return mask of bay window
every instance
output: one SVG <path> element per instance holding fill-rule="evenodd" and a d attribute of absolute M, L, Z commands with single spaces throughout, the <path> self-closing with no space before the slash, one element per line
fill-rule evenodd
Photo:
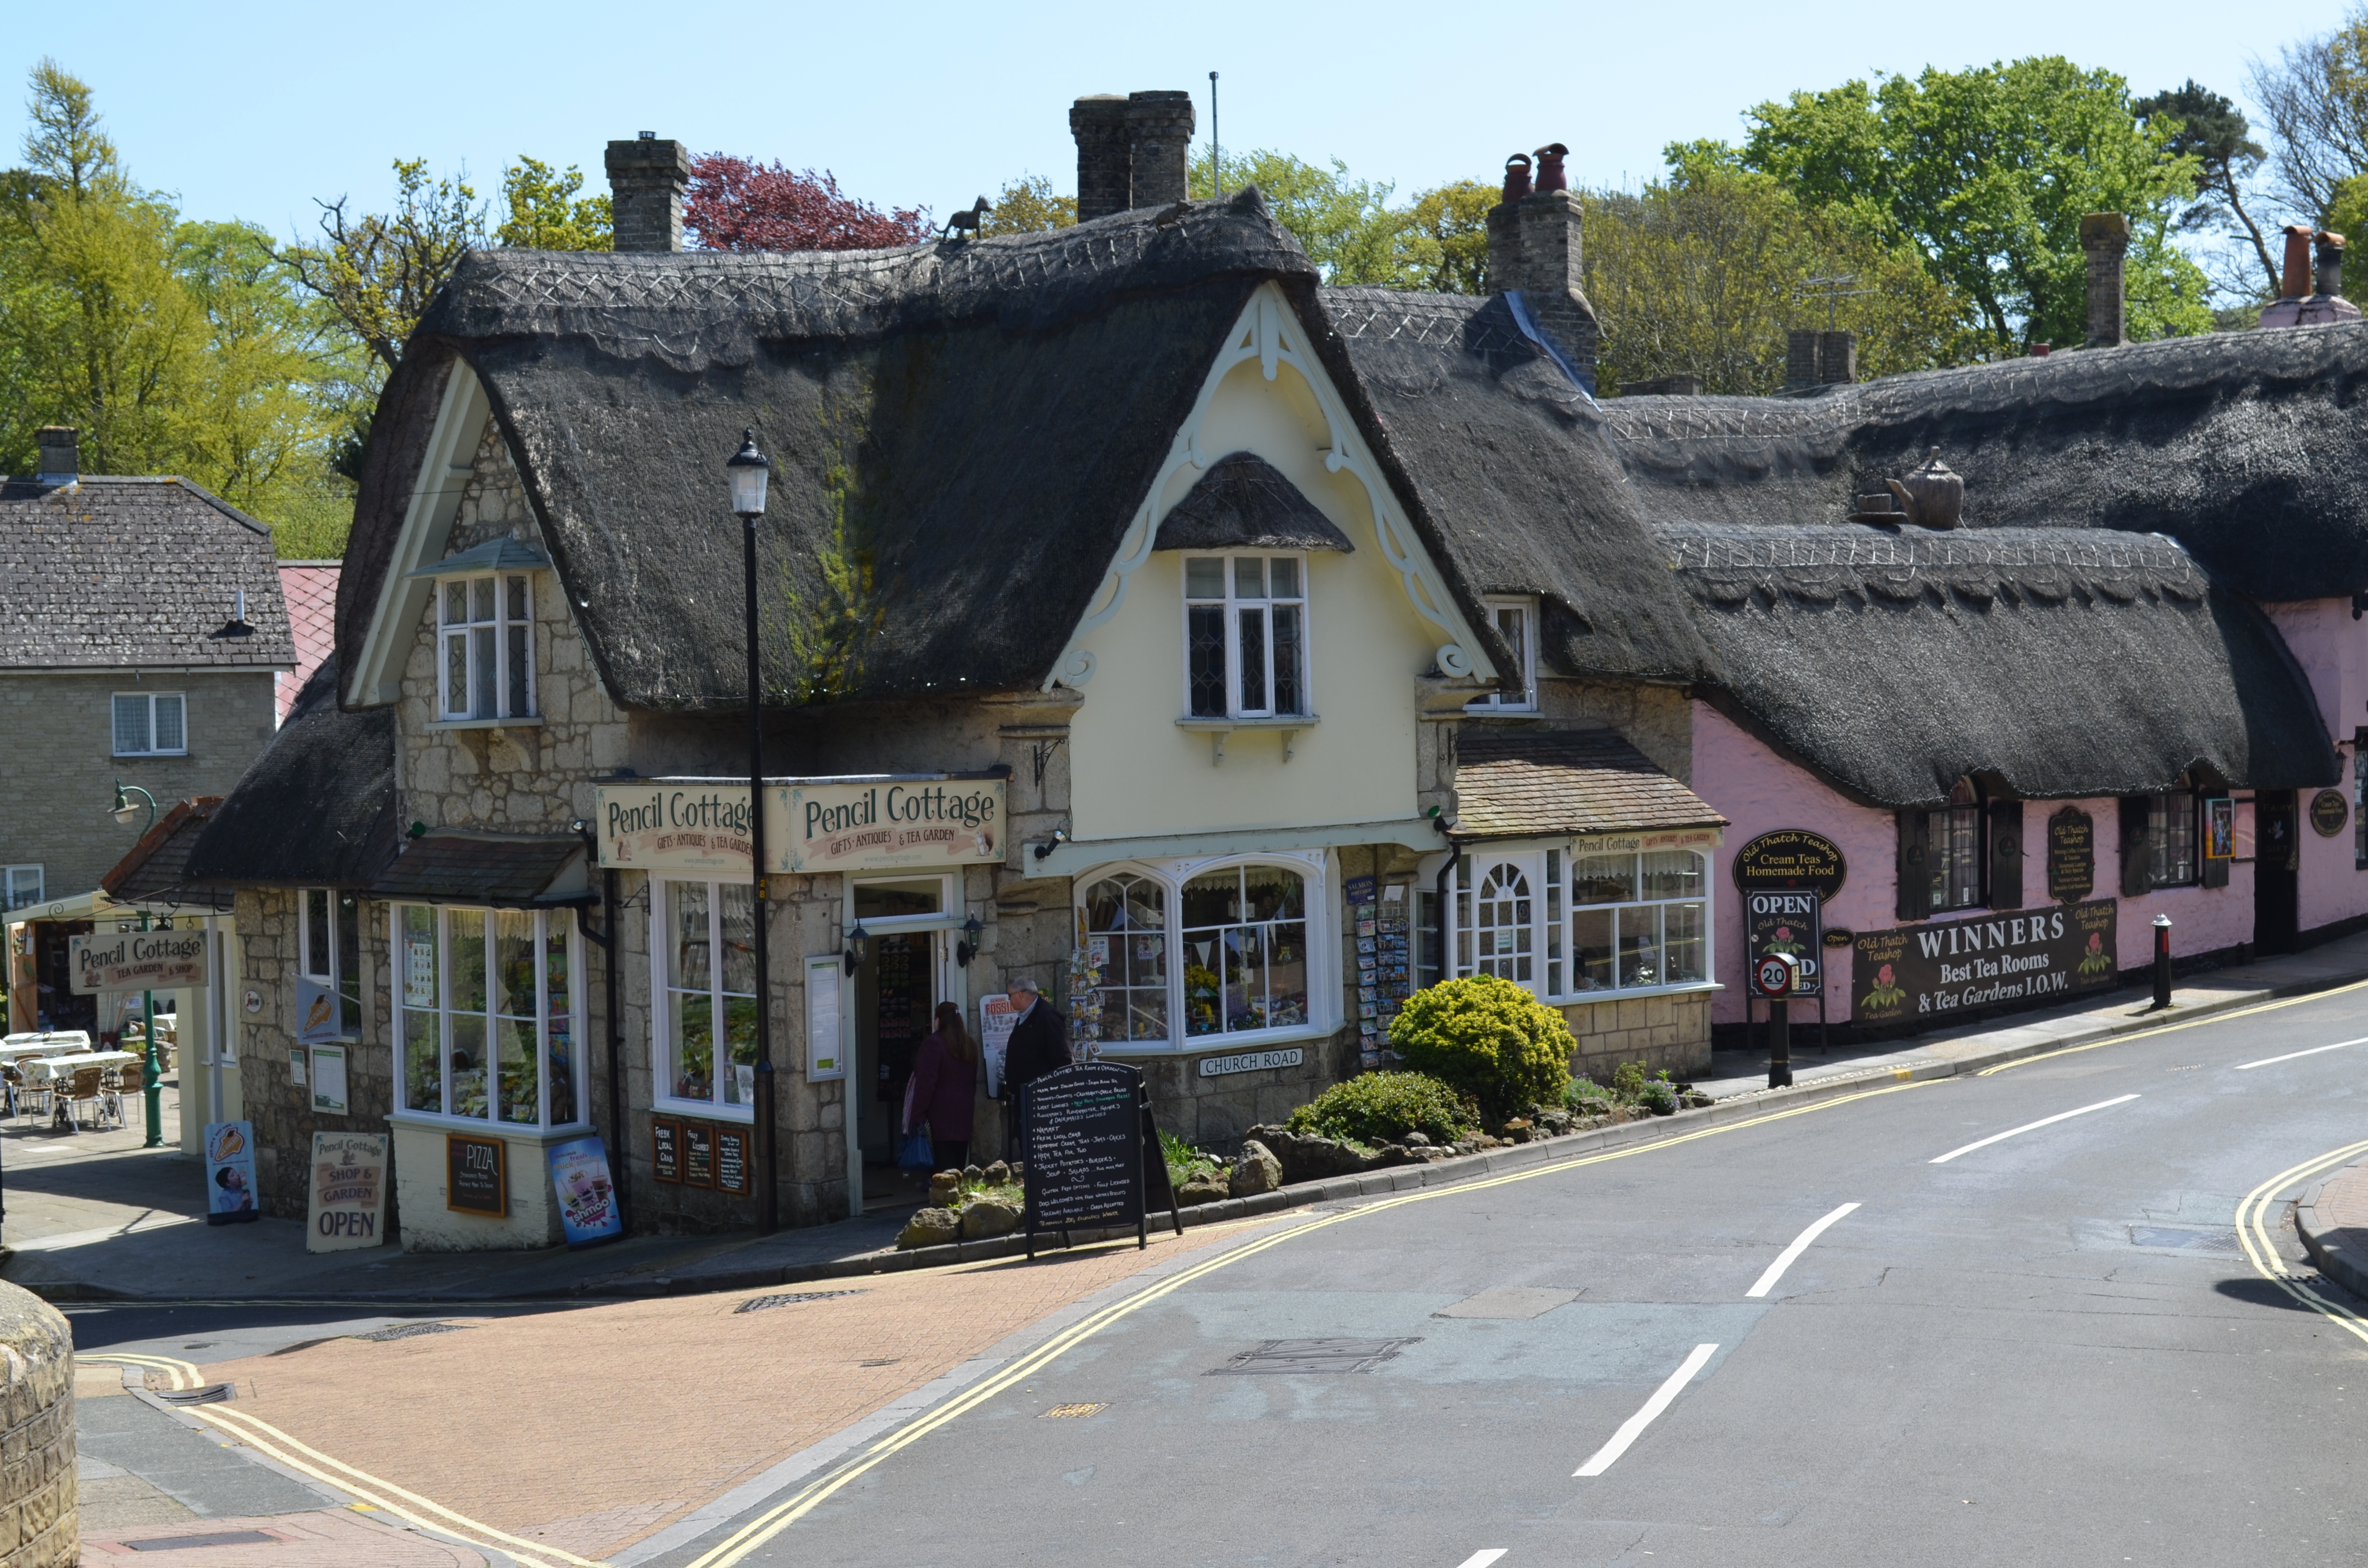
<path fill-rule="evenodd" d="M 1289 717 L 1307 714 L 1305 562 L 1301 555 L 1189 556 L 1184 560 L 1187 713 L 1195 718 Z"/>
<path fill-rule="evenodd" d="M 393 906 L 396 977 L 396 1034 L 401 1052 L 398 1109 L 464 1120 L 541 1129 L 586 1121 L 586 1084 L 577 1041 L 575 979 L 578 971 L 572 917 L 568 913 L 399 904 Z"/>
<path fill-rule="evenodd" d="M 1558 847 L 1519 851 L 1473 850 L 1459 861 L 1450 907 L 1454 975 L 1493 974 L 1553 1000 L 1588 999 L 1603 993 L 1642 992 L 1706 983 L 1711 976 L 1709 890 L 1706 858 L 1692 849 L 1571 854 Z"/>
<path fill-rule="evenodd" d="M 654 881 L 652 887 L 653 950 L 660 955 L 660 984 L 653 987 L 654 1078 L 658 1102 L 673 1108 L 739 1118 L 753 1117 L 758 1000 L 754 952 L 754 893 L 747 882 Z"/>
<path fill-rule="evenodd" d="M 1319 1025 L 1337 1009 L 1322 992 L 1324 968 L 1315 958 L 1320 937 L 1321 862 L 1312 859 L 1292 865 L 1252 861 L 1209 868 L 1206 862 L 1112 869 L 1079 878 L 1076 928 L 1100 979 L 1097 991 L 1096 1032 L 1104 1049 L 1175 1047 Z"/>

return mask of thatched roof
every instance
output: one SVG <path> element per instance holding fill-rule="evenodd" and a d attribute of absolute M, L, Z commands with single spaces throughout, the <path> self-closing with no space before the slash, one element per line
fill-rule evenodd
<path fill-rule="evenodd" d="M 1237 451 L 1215 461 L 1162 518 L 1155 540 L 1155 549 L 1193 551 L 1255 549 L 1353 551 L 1353 543 L 1285 475 L 1251 451 Z"/>
<path fill-rule="evenodd" d="M 2261 609 L 2214 583 L 2181 546 L 2163 537 L 2078 528 L 1903 529 L 1666 525 L 1659 537 L 1727 674 L 1725 695 L 1747 722 L 1861 799 L 1892 808 L 1941 803 L 1960 777 L 1975 776 L 2016 797 L 2040 799 L 2169 790 L 2184 771 L 2197 782 L 2275 789 L 2333 784 L 2339 769 L 2307 682 Z"/>
<path fill-rule="evenodd" d="M 2368 588 L 2368 324 L 2213 335 L 1889 378 L 1796 398 L 1625 397 L 1604 405 L 1622 465 L 1643 506 L 1657 518 L 1807 528 L 1841 522 L 1857 494 L 1879 492 L 1934 448 L 1965 481 L 1968 528 L 2085 528 L 2168 535 L 2180 540 L 2223 585 L 2260 600 L 2294 600 L 2344 596 Z"/>
<path fill-rule="evenodd" d="M 187 875 L 197 882 L 255 886 L 367 886 L 395 850 L 398 812 L 394 784 L 395 716 L 393 709 L 344 711 L 336 700 L 338 659 L 332 654 L 309 679 L 289 720 L 218 807 L 188 859 Z"/>
<path fill-rule="evenodd" d="M 412 492 L 445 375 L 456 355 L 484 381 L 560 574 L 613 693 L 629 707 L 733 707 L 744 701 L 741 524 L 729 513 L 723 465 L 749 425 L 775 462 L 760 565 L 770 699 L 1027 688 L 1042 682 L 1087 607 L 1238 313 L 1260 282 L 1278 281 L 1315 323 L 1311 265 L 1252 189 L 1224 200 L 1136 211 L 1053 233 L 864 253 L 472 254 L 427 314 L 382 401 L 340 598 L 341 644 L 359 648 Z M 859 602 L 840 603 L 832 562 L 847 562 Z"/>

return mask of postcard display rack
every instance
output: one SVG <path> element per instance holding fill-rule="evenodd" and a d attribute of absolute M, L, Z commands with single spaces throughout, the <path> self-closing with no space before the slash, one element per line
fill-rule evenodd
<path fill-rule="evenodd" d="M 1409 902 L 1403 883 L 1381 889 L 1382 900 L 1350 904 L 1355 931 L 1360 1064 L 1366 1070 L 1379 1069 L 1391 1023 L 1411 993 Z"/>

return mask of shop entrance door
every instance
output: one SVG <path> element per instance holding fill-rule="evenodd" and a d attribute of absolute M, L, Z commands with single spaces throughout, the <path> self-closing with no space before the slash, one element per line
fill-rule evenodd
<path fill-rule="evenodd" d="M 898 1179 L 894 1164 L 904 1101 L 919 1044 L 931 1029 L 935 1006 L 945 1000 L 965 1005 L 961 971 L 951 961 L 958 917 L 946 915 L 951 902 L 951 878 L 931 875 L 855 883 L 849 892 L 853 918 L 867 933 L 868 953 L 853 982 L 856 1032 L 854 1090 L 867 1209 L 917 1201 L 916 1189 Z"/>
<path fill-rule="evenodd" d="M 2298 929 L 2298 849 L 2295 792 L 2263 790 L 2256 795 L 2254 949 L 2260 953 L 2282 953 L 2293 950 Z"/>

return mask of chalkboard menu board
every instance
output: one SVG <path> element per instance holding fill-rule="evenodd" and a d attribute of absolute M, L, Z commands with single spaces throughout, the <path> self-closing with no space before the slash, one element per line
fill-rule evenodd
<path fill-rule="evenodd" d="M 2061 903 L 2077 903 L 2088 898 L 2094 887 L 2094 837 L 2092 818 L 2077 808 L 2066 807 L 2049 817 L 2046 859 L 2049 898 Z"/>
<path fill-rule="evenodd" d="M 747 1131 L 734 1128 L 718 1128 L 715 1133 L 715 1185 L 718 1190 L 738 1196 L 746 1196 L 750 1190 L 748 1153 L 749 1134 Z"/>
<path fill-rule="evenodd" d="M 501 1141 L 448 1134 L 448 1210 L 493 1217 L 507 1216 L 506 1146 Z"/>
<path fill-rule="evenodd" d="M 1025 1136 L 1025 1224 L 1030 1233 L 1078 1225 L 1110 1226 L 1142 1222 L 1144 1215 L 1144 1120 L 1142 1111 L 1142 1074 L 1124 1063 L 1098 1062 L 1064 1067 L 1033 1080 L 1020 1090 Z"/>
<path fill-rule="evenodd" d="M 671 1119 L 660 1118 L 653 1120 L 654 1172 L 656 1181 L 677 1184 L 681 1182 L 681 1123 Z"/>
<path fill-rule="evenodd" d="M 683 1154 L 683 1184 L 708 1188 L 715 1185 L 714 1128 L 697 1122 L 682 1123 Z"/>

